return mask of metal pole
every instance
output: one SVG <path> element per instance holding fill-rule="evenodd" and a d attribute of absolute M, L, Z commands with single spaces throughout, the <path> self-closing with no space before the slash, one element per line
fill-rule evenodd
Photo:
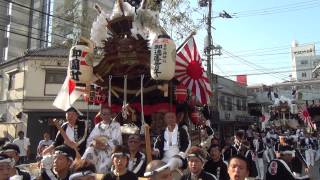
<path fill-rule="evenodd" d="M 218 106 L 218 76 L 213 74 L 212 69 L 213 68 L 212 57 L 214 55 L 212 50 L 213 50 L 217 49 L 213 46 L 212 39 L 212 31 L 211 33 L 212 25 L 212 0 L 208 0 L 208 12 L 207 23 L 208 27 L 207 31 L 208 39 L 208 45 L 206 54 L 207 56 L 207 70 L 209 81 L 213 91 L 213 95 L 210 97 L 211 105 L 211 109 L 213 110 L 213 114 L 211 114 L 212 118 L 211 120 L 212 124 L 217 124 L 218 126 L 218 131 L 221 132 L 222 132 L 221 125 L 219 121 Z M 220 132 L 220 136 L 222 136 L 221 134 Z"/>
<path fill-rule="evenodd" d="M 212 83 L 211 72 L 212 74 L 211 69 L 211 51 L 212 45 L 211 28 L 211 18 L 212 4 L 212 0 L 209 0 L 208 4 L 209 8 L 207 20 L 208 30 L 207 28 L 208 38 L 207 57 L 207 67 L 208 75 L 210 83 Z"/>

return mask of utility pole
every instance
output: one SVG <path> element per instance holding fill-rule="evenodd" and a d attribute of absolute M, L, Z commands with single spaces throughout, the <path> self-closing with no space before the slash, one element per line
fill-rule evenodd
<path fill-rule="evenodd" d="M 207 70 L 208 74 L 209 82 L 212 83 L 211 73 L 212 75 L 211 66 L 211 54 L 212 42 L 211 29 L 212 25 L 211 24 L 212 4 L 212 0 L 208 0 L 208 9 L 207 26 L 207 38 L 208 44 L 206 48 L 207 54 L 206 52 L 207 56 Z"/>
<path fill-rule="evenodd" d="M 217 125 L 219 121 L 218 106 L 217 81 L 217 76 L 213 74 L 212 69 L 212 50 L 216 49 L 215 48 L 212 41 L 212 31 L 211 33 L 212 27 L 212 0 L 208 0 L 208 8 L 207 27 L 207 39 L 208 43 L 205 51 L 206 51 L 207 59 L 207 72 L 211 88 L 213 92 L 212 96 L 210 96 L 210 100 L 211 104 L 209 107 L 210 112 L 211 116 L 211 122 Z M 218 124 L 218 128 L 219 129 L 220 129 L 219 126 Z"/>
<path fill-rule="evenodd" d="M 212 23 L 212 19 L 220 17 L 221 18 L 232 18 L 232 16 L 225 11 L 222 11 L 218 16 L 214 17 L 212 17 L 212 0 L 199 0 L 199 3 L 200 7 L 208 7 L 208 14 L 206 19 L 207 25 L 207 34 L 204 52 L 205 52 L 207 59 L 206 58 L 207 66 L 207 71 L 208 77 L 213 94 L 210 98 L 211 106 L 209 106 L 210 113 L 212 118 L 210 119 L 213 123 L 218 124 L 218 129 L 220 129 L 219 124 L 218 103 L 218 76 L 212 73 L 212 56 L 217 55 L 221 55 L 221 46 L 217 45 L 217 46 L 214 45 L 212 41 L 212 30 L 213 28 Z"/>

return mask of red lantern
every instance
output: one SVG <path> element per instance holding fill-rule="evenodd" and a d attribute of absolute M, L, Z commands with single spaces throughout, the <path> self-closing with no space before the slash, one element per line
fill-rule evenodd
<path fill-rule="evenodd" d="M 176 100 L 178 103 L 182 103 L 182 102 L 186 101 L 187 95 L 187 90 L 185 86 L 181 84 L 179 84 L 176 88 L 175 94 L 176 96 Z"/>
<path fill-rule="evenodd" d="M 200 124 L 200 113 L 197 111 L 195 111 L 191 113 L 191 120 L 193 124 L 198 125 Z"/>

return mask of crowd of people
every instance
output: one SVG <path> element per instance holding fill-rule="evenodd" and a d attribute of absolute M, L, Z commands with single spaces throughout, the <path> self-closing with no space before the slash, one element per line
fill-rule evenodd
<path fill-rule="evenodd" d="M 73 107 L 66 111 L 66 122 L 61 125 L 56 125 L 59 130 L 54 140 L 50 140 L 50 134 L 44 133 L 44 139 L 40 141 L 37 150 L 40 173 L 35 175 L 21 169 L 19 165 L 25 163 L 25 157 L 29 150 L 30 143 L 23 132 L 19 132 L 19 138 L 2 146 L 0 153 L 0 180 L 15 179 L 38 179 L 42 180 L 69 179 L 74 180 L 78 179 L 133 180 L 140 178 L 152 180 L 169 180 L 173 179 L 190 180 L 233 180 L 256 179 L 264 180 L 293 179 L 309 179 L 308 172 L 319 158 L 318 139 L 316 133 L 310 134 L 300 129 L 292 130 L 281 128 L 268 128 L 263 131 L 252 127 L 246 130 L 238 130 L 234 136 L 226 138 L 223 141 L 214 136 L 209 124 L 201 127 L 210 141 L 209 148 L 201 144 L 192 146 L 191 139 L 187 126 L 179 124 L 175 112 L 166 112 L 163 117 L 166 125 L 154 141 L 150 153 L 141 147 L 145 143 L 140 133 L 131 134 L 124 138 L 119 123 L 112 119 L 112 109 L 103 105 L 99 113 L 101 119 L 91 131 L 87 122 L 79 119 L 79 112 Z M 148 163 L 148 155 L 152 155 L 153 160 Z"/>

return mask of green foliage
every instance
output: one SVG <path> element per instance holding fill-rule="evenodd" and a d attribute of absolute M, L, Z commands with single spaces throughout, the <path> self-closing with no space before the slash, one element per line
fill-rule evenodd
<path fill-rule="evenodd" d="M 194 20 L 194 14 L 199 11 L 199 7 L 193 7 L 190 2 L 191 1 L 185 0 L 163 0 L 160 15 L 160 22 L 163 27 L 172 38 L 176 41 L 177 45 L 183 41 L 191 32 L 197 30 L 201 25 L 201 23 Z"/>

